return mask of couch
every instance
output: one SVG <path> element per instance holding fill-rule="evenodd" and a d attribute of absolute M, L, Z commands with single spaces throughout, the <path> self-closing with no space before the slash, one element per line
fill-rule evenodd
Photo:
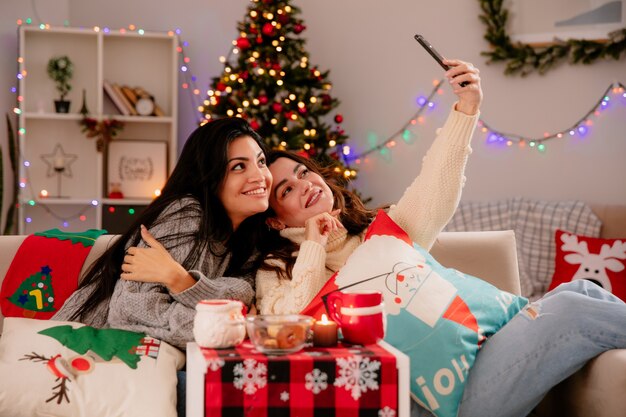
<path fill-rule="evenodd" d="M 532 414 L 537 417 L 560 416 L 564 415 L 585 417 L 594 416 L 610 417 L 615 416 L 623 416 L 626 406 L 626 348 L 607 352 L 599 356 L 578 372 L 551 391 Z M 516 250 L 515 237 L 513 231 L 494 231 L 492 232 L 447 232 L 440 235 L 432 250 L 433 255 L 444 265 L 484 279 L 504 290 L 519 294 L 520 288 Z M 24 236 L 0 236 L 0 282 L 3 278 Z M 94 259 L 107 247 L 113 236 L 105 235 L 98 238 L 83 267 L 83 272 Z M 2 318 L 0 314 L 0 333 L 2 328 Z"/>

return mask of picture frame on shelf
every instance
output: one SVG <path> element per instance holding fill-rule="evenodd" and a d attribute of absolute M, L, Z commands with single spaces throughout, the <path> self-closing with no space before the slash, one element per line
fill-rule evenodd
<path fill-rule="evenodd" d="M 159 194 L 161 189 L 166 182 L 168 169 L 167 162 L 167 142 L 154 140 L 115 140 L 108 143 L 107 156 L 107 173 L 106 192 L 107 196 L 114 192 L 119 196 L 120 191 L 123 198 L 135 198 L 142 199 L 153 198 Z"/>

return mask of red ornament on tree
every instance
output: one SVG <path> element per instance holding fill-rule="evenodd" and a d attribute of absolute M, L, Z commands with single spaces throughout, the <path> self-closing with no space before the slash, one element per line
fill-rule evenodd
<path fill-rule="evenodd" d="M 338 124 L 342 123 L 343 121 L 343 116 L 341 114 L 337 114 L 334 118 L 334 121 Z"/>
<path fill-rule="evenodd" d="M 258 130 L 260 126 L 258 122 L 255 120 L 251 120 L 250 123 L 251 128 L 254 130 Z"/>
<path fill-rule="evenodd" d="M 305 107 L 299 107 L 298 110 L 299 113 L 302 114 L 306 114 L 307 112 L 307 108 Z"/>
<path fill-rule="evenodd" d="M 306 29 L 306 26 L 300 23 L 299 23 L 294 26 L 294 32 L 295 34 L 299 34 Z"/>
<path fill-rule="evenodd" d="M 268 103 L 268 97 L 265 95 L 260 95 L 258 99 L 260 104 L 264 105 Z"/>
<path fill-rule="evenodd" d="M 251 45 L 249 40 L 245 37 L 241 37 L 237 39 L 236 44 L 239 49 L 243 50 L 249 48 Z"/>
<path fill-rule="evenodd" d="M 260 36 L 259 35 L 256 39 L 256 41 L 258 44 L 262 44 L 263 42 L 263 38 Z"/>
<path fill-rule="evenodd" d="M 262 28 L 262 31 L 264 35 L 270 36 L 274 36 L 275 32 L 275 27 L 269 23 L 265 23 Z"/>
<path fill-rule="evenodd" d="M 332 103 L 332 99 L 330 95 L 326 94 L 323 94 L 319 97 L 321 97 L 323 107 L 324 106 L 330 106 Z"/>
<path fill-rule="evenodd" d="M 285 13 L 281 13 L 283 14 L 279 14 L 277 18 L 278 22 L 282 24 L 283 25 L 289 22 L 290 16 Z"/>
<path fill-rule="evenodd" d="M 225 90 L 227 85 L 222 82 L 218 82 L 216 85 L 216 90 L 217 90 L 221 92 Z"/>
<path fill-rule="evenodd" d="M 280 113 L 282 110 L 282 105 L 279 103 L 273 103 L 272 106 L 272 110 L 276 113 Z"/>

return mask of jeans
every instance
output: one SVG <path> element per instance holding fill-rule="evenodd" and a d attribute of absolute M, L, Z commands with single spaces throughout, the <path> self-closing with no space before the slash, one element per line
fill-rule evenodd
<path fill-rule="evenodd" d="M 543 398 L 551 388 L 583 367 L 589 360 L 610 349 L 626 348 L 626 304 L 615 296 L 589 281 L 578 280 L 561 285 L 538 300 L 529 304 L 508 323 L 484 343 L 469 374 L 458 416 L 463 417 L 478 417 L 491 416 L 508 417 L 527 416 Z M 431 413 L 412 401 L 411 417 L 431 417 Z"/>
<path fill-rule="evenodd" d="M 177 416 L 180 417 L 186 417 L 186 371 L 182 370 L 177 372 Z"/>

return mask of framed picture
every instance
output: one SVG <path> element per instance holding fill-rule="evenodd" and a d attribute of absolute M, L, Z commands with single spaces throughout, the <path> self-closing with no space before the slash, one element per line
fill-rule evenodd
<path fill-rule="evenodd" d="M 163 141 L 133 140 L 113 140 L 108 144 L 107 159 L 107 196 L 112 197 L 137 198 L 154 198 L 156 190 L 160 190 L 166 182 L 168 169 L 167 164 L 167 142 Z"/>
<path fill-rule="evenodd" d="M 607 33 L 626 27 L 626 0 L 510 0 L 509 6 L 510 16 L 510 27 L 509 34 L 512 40 L 530 44 L 554 43 L 555 38 L 565 41 L 571 39 L 602 40 L 608 38 Z"/>

